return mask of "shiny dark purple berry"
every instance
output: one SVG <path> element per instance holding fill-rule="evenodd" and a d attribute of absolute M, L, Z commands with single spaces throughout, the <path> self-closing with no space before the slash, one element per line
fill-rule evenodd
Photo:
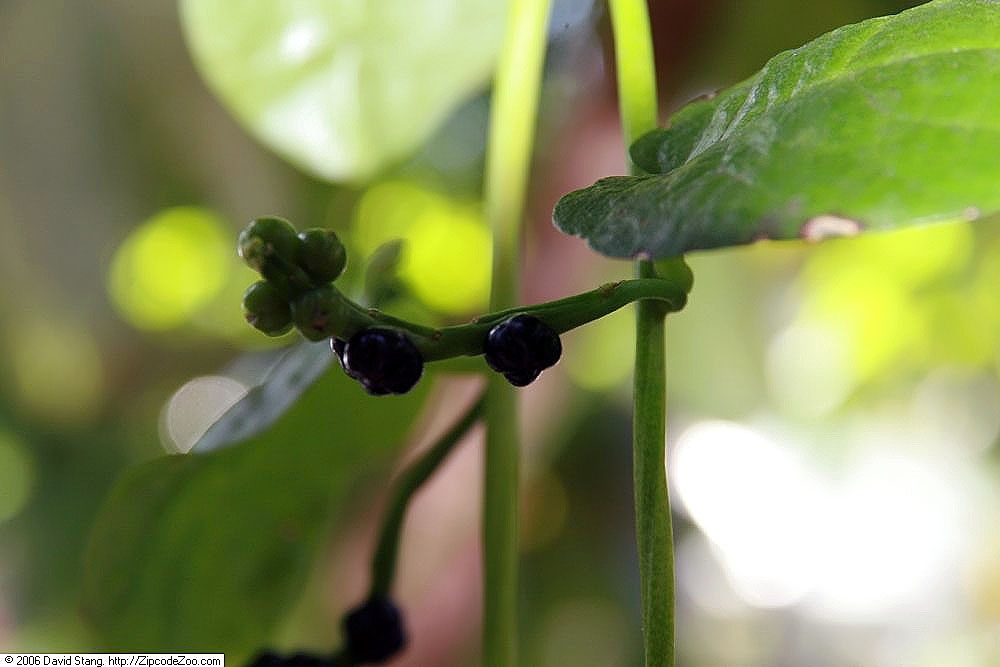
<path fill-rule="evenodd" d="M 520 372 L 511 372 L 503 373 L 504 377 L 513 385 L 519 387 L 526 386 L 535 380 L 542 371 L 535 369 L 530 371 Z"/>
<path fill-rule="evenodd" d="M 359 331 L 346 342 L 342 353 L 343 365 L 348 375 L 358 380 L 368 392 L 374 395 L 401 394 L 408 392 L 415 385 L 422 375 L 423 361 L 419 352 L 413 344 L 403 333 L 393 329 L 373 327 Z"/>
<path fill-rule="evenodd" d="M 380 663 L 384 662 L 402 650 L 406 643 L 406 636 L 400 611 L 390 600 L 382 596 L 375 596 L 347 614 L 343 621 L 343 629 L 346 645 L 346 652 L 353 661 L 359 663 Z"/>
<path fill-rule="evenodd" d="M 525 386 L 534 380 L 541 371 L 554 365 L 560 359 L 562 348 L 558 334 L 550 327 L 536 317 L 522 314 L 515 316 L 496 325 L 489 332 L 484 346 L 485 360 L 491 368 L 501 373 L 515 386 Z"/>

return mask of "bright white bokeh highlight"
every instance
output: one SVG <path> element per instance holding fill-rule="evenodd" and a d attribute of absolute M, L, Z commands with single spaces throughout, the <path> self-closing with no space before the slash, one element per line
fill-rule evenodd
<path fill-rule="evenodd" d="M 246 394 L 247 386 L 229 377 L 219 376 L 201 376 L 191 380 L 178 389 L 165 405 L 161 417 L 161 441 L 169 453 L 187 453 L 197 441 L 219 417 Z"/>
<path fill-rule="evenodd" d="M 920 602 L 954 576 L 964 552 L 973 505 L 968 482 L 970 475 L 960 457 L 950 457 L 927 449 L 900 451 L 890 441 L 858 448 L 840 459 L 836 468 L 822 466 L 817 458 L 811 459 L 801 444 L 777 441 L 743 424 L 707 420 L 688 427 L 677 440 L 670 466 L 673 488 L 686 511 L 713 546 L 701 552 L 715 554 L 734 592 L 747 604 L 768 609 L 800 603 L 819 616 L 844 621 L 876 621 L 888 619 L 901 606 Z"/>

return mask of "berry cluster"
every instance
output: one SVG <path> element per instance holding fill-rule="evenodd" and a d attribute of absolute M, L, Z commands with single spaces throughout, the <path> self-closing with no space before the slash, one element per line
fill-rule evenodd
<path fill-rule="evenodd" d="M 562 348 L 559 336 L 553 329 L 536 317 L 521 313 L 498 324 L 489 331 L 484 347 L 486 362 L 492 369 L 503 374 L 506 379 L 514 386 L 525 386 L 531 383 L 541 372 L 557 363 L 561 355 Z"/>
<path fill-rule="evenodd" d="M 346 264 L 346 251 L 334 232 L 327 229 L 310 229 L 297 234 L 288 221 L 275 217 L 263 217 L 252 221 L 241 233 L 238 240 L 238 252 L 246 263 L 265 278 L 251 285 L 244 295 L 243 302 L 245 317 L 250 324 L 267 335 L 274 336 L 286 333 L 294 323 L 303 335 L 310 340 L 320 340 L 328 336 L 327 329 L 339 305 L 329 284 L 341 274 Z"/>
<path fill-rule="evenodd" d="M 345 343 L 333 337 L 335 323 L 346 321 L 349 316 L 347 304 L 330 284 L 345 270 L 346 251 L 334 232 L 326 229 L 310 229 L 297 234 L 287 221 L 273 216 L 253 220 L 238 237 L 238 252 L 247 264 L 265 278 L 250 286 L 243 297 L 244 315 L 250 324 L 267 335 L 276 336 L 288 332 L 293 324 L 306 339 L 314 341 L 332 338 L 333 348 L 347 374 L 358 381 L 373 395 L 402 394 L 410 390 L 422 375 L 423 361 L 417 349 L 406 335 L 394 329 L 371 327 L 357 332 Z"/>

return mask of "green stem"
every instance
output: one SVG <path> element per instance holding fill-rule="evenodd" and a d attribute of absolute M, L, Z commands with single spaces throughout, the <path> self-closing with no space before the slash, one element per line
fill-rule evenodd
<path fill-rule="evenodd" d="M 484 400 L 480 397 L 451 429 L 407 468 L 398 481 L 382 524 L 379 538 L 372 562 L 372 579 L 369 597 L 377 595 L 387 595 L 390 591 L 394 579 L 400 534 L 405 513 L 411 498 L 438 467 L 478 419 L 481 417 Z"/>
<path fill-rule="evenodd" d="M 665 317 L 668 311 L 658 302 L 643 300 L 637 304 L 633 432 L 633 457 L 637 543 L 640 570 L 645 663 L 649 667 L 674 667 L 674 591 L 672 526 L 664 460 L 666 416 L 665 361 Z M 653 52 L 646 0 L 609 0 L 615 41 L 620 112 L 626 148 L 643 134 L 657 127 L 657 99 Z M 656 278 L 656 270 L 650 261 L 639 261 L 636 272 L 640 278 Z"/>
<path fill-rule="evenodd" d="M 658 302 L 642 301 L 637 305 L 633 430 L 633 464 L 637 545 L 640 573 L 646 667 L 674 667 L 674 574 L 672 524 L 664 458 L 666 419 L 665 358 L 665 310 Z M 639 275 L 653 275 L 652 263 L 640 262 L 638 266 Z"/>
<path fill-rule="evenodd" d="M 630 303 L 643 299 L 659 300 L 671 312 L 681 310 L 686 303 L 688 284 L 682 274 L 665 278 L 626 280 L 603 285 L 591 291 L 557 300 L 534 305 L 513 307 L 483 315 L 470 323 L 434 329 L 397 318 L 374 309 L 366 309 L 351 301 L 334 287 L 329 287 L 335 315 L 329 317 L 327 333 L 345 340 L 361 329 L 376 326 L 394 327 L 406 331 L 426 362 L 481 354 L 487 333 L 497 323 L 516 314 L 529 314 L 537 317 L 560 334 L 604 316 Z"/>
<path fill-rule="evenodd" d="M 534 135 L 545 48 L 549 0 L 512 0 L 492 96 L 486 171 L 486 216 L 492 228 L 494 243 L 491 305 L 494 310 L 511 307 L 517 303 L 521 222 Z M 500 375 L 492 375 L 487 388 L 483 534 L 484 572 L 483 649 L 485 667 L 514 667 L 517 662 L 517 596 L 518 592 L 517 557 L 518 463 L 519 456 L 518 417 L 515 390 Z"/>

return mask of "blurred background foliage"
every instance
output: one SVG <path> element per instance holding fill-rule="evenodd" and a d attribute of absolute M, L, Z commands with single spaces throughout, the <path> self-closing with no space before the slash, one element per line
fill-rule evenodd
<path fill-rule="evenodd" d="M 81 611 L 84 554 L 99 506 L 126 467 L 185 449 L 210 421 L 260 378 L 293 334 L 273 342 L 243 324 L 238 299 L 253 277 L 231 250 L 236 233 L 250 217 L 275 212 L 302 226 L 330 226 L 344 236 L 351 260 L 344 288 L 404 316 L 431 322 L 461 321 L 480 311 L 486 301 L 490 247 L 479 207 L 488 91 L 474 91 L 416 151 L 349 185 L 317 181 L 254 142 L 211 94 L 193 67 L 173 1 L 69 3 L 11 0 L 0 5 L 0 323 L 0 646 L 4 651 L 139 650 L 141 605 L 114 625 L 88 623 Z M 1000 400 L 1000 225 L 988 220 L 810 245 L 770 243 L 691 256 L 696 280 L 689 307 L 669 323 L 670 467 L 677 517 L 680 652 L 683 665 L 991 665 L 1000 662 L 996 631 L 1000 618 L 1000 474 L 997 464 Z M 434 376 L 414 427 L 407 426 L 421 399 L 384 409 L 333 370 L 267 438 L 216 457 L 184 506 L 143 520 L 149 529 L 184 536 L 146 575 L 122 575 L 138 588 L 180 582 L 180 622 L 258 614 L 240 624 L 245 644 L 325 650 L 337 644 L 339 614 L 365 590 L 367 554 L 399 451 L 425 444 L 476 386 L 475 380 Z M 633 316 L 622 312 L 566 336 L 564 362 L 523 393 L 525 445 L 522 626 L 526 665 L 631 665 L 639 662 L 639 602 L 632 529 L 629 394 Z M 602 259 L 550 228 L 551 207 L 562 193 L 625 169 L 616 116 L 607 19 L 599 4 L 556 2 L 528 214 L 524 301 L 557 298 L 630 273 L 628 264 Z M 470 441 L 418 498 L 405 532 L 398 590 L 414 643 L 399 665 L 470 665 L 477 651 L 479 443 Z M 753 73 L 770 56 L 845 23 L 917 4 L 883 0 L 804 4 L 787 0 L 668 0 L 652 6 L 664 110 Z M 246 564 L 247 605 L 200 590 L 198 576 L 229 561 Z M 405 239 L 391 276 L 373 291 L 366 260 L 394 239 Z M 192 533 L 184 522 L 209 510 L 239 518 L 225 534 Z M 267 530 L 267 509 L 286 500 L 306 523 Z M 133 472 L 143 499 L 155 492 L 158 466 L 177 467 L 182 458 Z M 370 427 L 365 438 L 330 415 L 344 411 Z M 211 648 L 206 635 L 183 639 Z M 310 491 L 288 501 L 296 485 Z"/>

